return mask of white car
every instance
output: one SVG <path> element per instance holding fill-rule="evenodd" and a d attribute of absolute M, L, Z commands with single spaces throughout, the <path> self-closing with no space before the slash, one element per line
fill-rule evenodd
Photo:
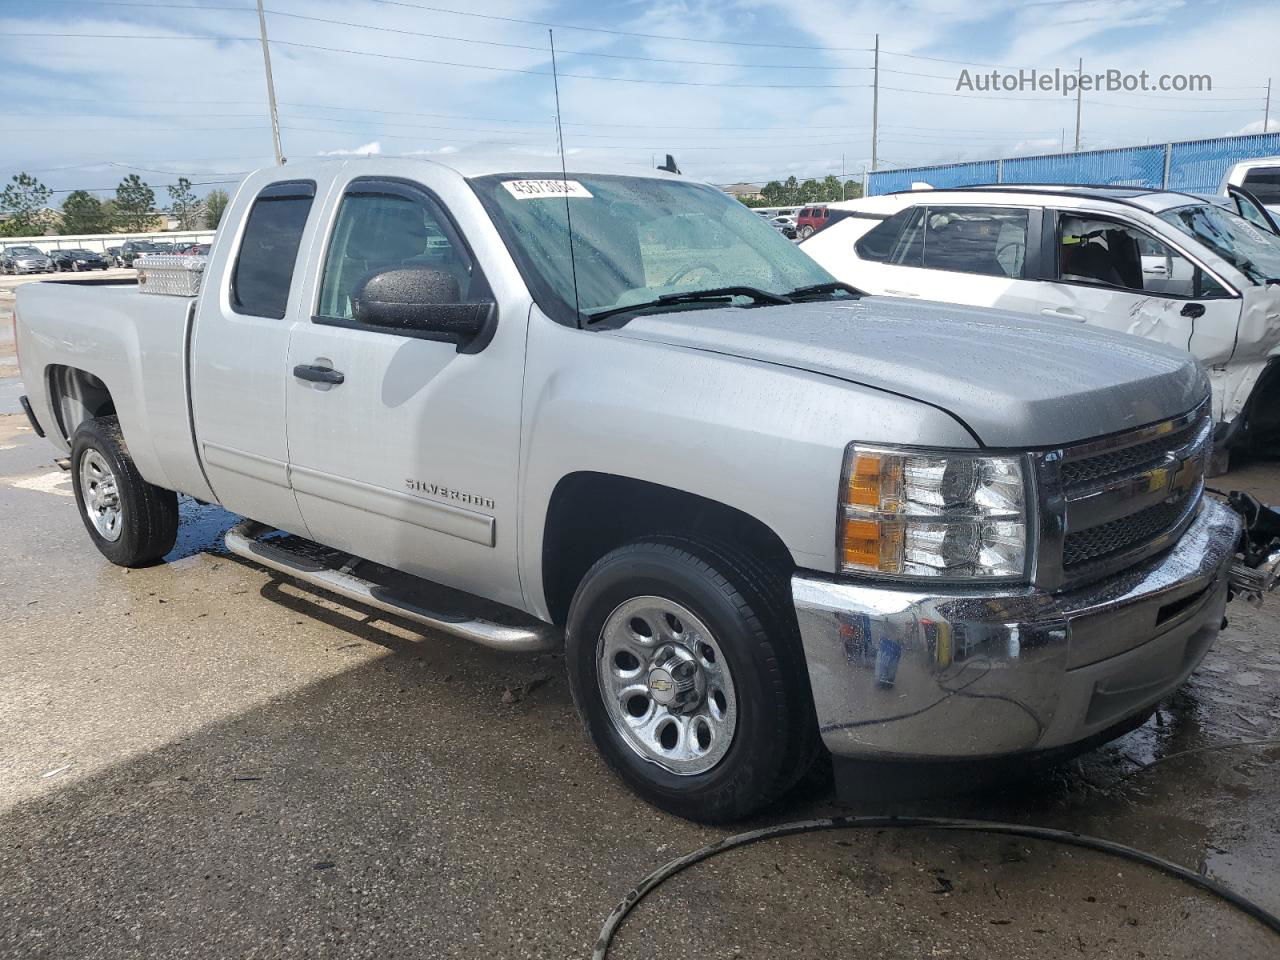
<path fill-rule="evenodd" d="M 1273 221 L 1280 219 L 1280 156 L 1272 156 L 1241 161 L 1233 166 L 1223 178 L 1219 192 L 1223 196 L 1234 196 L 1240 191 L 1245 191 L 1263 205 Z M 1243 209 L 1242 214 L 1249 216 Z"/>
<path fill-rule="evenodd" d="M 1280 444 L 1280 365 L 1272 362 L 1280 353 L 1280 237 L 1212 200 L 1181 193 L 1132 188 L 1037 185 L 1004 185 L 902 192 L 831 205 L 852 213 L 800 246 L 839 279 L 869 293 L 1000 308 L 1070 323 L 1088 323 L 1174 345 L 1192 352 L 1209 370 L 1220 449 L 1248 440 L 1255 445 Z"/>

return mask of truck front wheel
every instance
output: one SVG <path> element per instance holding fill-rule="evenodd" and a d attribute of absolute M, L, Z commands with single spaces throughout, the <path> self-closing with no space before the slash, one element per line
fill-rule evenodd
<path fill-rule="evenodd" d="M 610 552 L 591 568 L 577 590 L 568 617 L 566 657 L 573 697 L 591 738 L 609 765 L 646 800 L 676 815 L 705 822 L 723 822 L 750 816 L 774 802 L 811 768 L 819 749 L 807 673 L 783 579 L 766 574 L 763 567 L 724 547 L 674 538 L 636 542 Z"/>
<path fill-rule="evenodd" d="M 107 416 L 87 420 L 75 431 L 71 446 L 71 470 L 76 501 L 85 527 L 98 550 L 114 564 L 129 567 L 141 567 L 159 560 L 174 547 L 178 525 L 177 494 L 148 483 L 139 474 L 128 452 L 116 416 Z"/>

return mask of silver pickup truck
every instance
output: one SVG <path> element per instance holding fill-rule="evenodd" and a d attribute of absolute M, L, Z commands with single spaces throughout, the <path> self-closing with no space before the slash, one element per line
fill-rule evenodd
<path fill-rule="evenodd" d="M 754 214 L 715 189 L 662 171 L 554 170 L 546 160 L 441 163 L 372 157 L 271 168 L 247 177 L 227 210 L 195 297 L 155 295 L 151 286 L 36 283 L 18 289 L 16 332 L 32 424 L 67 456 L 87 533 L 109 561 L 131 567 L 160 561 L 174 545 L 179 492 L 249 518 L 228 531 L 228 548 L 274 570 L 429 627 L 514 652 L 563 648 L 573 695 L 598 750 L 631 787 L 662 808 L 707 822 L 743 817 L 778 799 L 828 750 L 845 772 L 879 761 L 948 761 L 1036 755 L 1099 741 L 1139 721 L 1195 668 L 1220 630 L 1239 520 L 1201 493 L 1210 432 L 1206 376 L 1188 354 L 1126 335 L 987 310 L 865 296 L 841 284 Z"/>

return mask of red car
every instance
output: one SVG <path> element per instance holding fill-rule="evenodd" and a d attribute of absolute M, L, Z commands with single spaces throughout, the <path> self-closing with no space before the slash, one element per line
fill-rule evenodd
<path fill-rule="evenodd" d="M 825 227 L 828 223 L 829 212 L 826 206 L 821 205 L 803 207 L 796 218 L 796 236 L 803 241 Z"/>

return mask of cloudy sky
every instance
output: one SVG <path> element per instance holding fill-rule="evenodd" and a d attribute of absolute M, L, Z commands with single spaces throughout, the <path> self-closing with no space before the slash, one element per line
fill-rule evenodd
<path fill-rule="evenodd" d="M 1001 68 L 1073 69 L 1081 56 L 1089 73 L 1114 69 L 1212 76 L 1211 93 L 1091 93 L 1084 96 L 1082 143 L 1090 148 L 1261 131 L 1267 73 L 1277 62 L 1274 1 L 1195 2 L 1172 0 L 988 0 L 967 5 L 935 0 L 646 0 L 642 2 L 563 0 L 377 0 L 265 0 L 285 155 L 297 158 L 337 152 L 432 155 L 474 150 L 554 152 L 555 112 L 547 27 L 554 24 L 566 148 L 584 161 L 598 156 L 643 167 L 671 151 L 686 173 L 718 183 L 860 172 L 870 157 L 873 37 L 880 34 L 879 158 L 883 167 L 1055 151 L 1074 139 L 1075 99 L 1044 92 L 956 94 L 957 77 Z M 159 186 L 182 174 L 201 184 L 225 181 L 273 160 L 257 16 L 252 0 L 115 0 L 0 0 L 0 178 L 27 169 L 56 190 L 110 189 L 130 171 Z"/>

